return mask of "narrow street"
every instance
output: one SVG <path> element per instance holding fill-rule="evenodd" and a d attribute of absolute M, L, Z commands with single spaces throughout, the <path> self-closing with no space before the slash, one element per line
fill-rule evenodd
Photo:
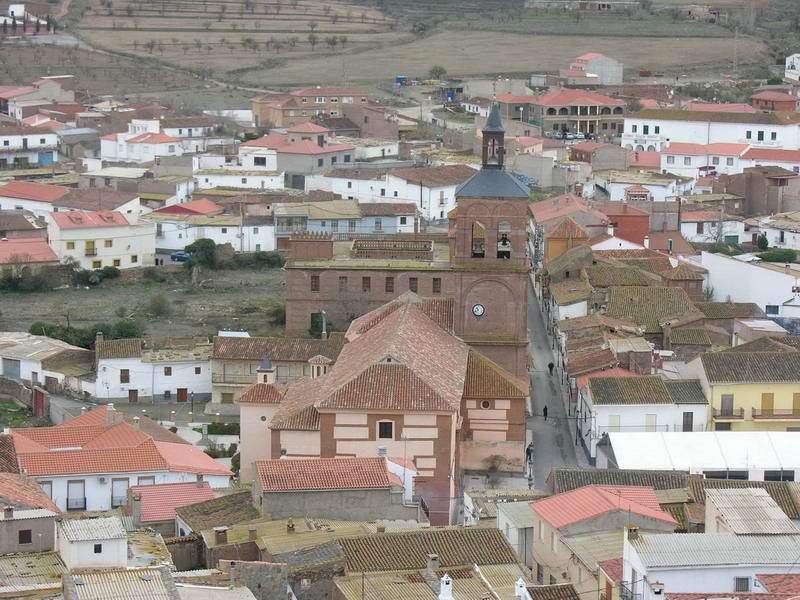
<path fill-rule="evenodd" d="M 533 488 L 544 489 L 547 476 L 552 468 L 558 467 L 588 466 L 584 455 L 580 450 L 576 451 L 572 438 L 573 434 L 566 412 L 566 389 L 559 381 L 560 374 L 557 367 L 552 377 L 549 373 L 548 364 L 556 362 L 539 301 L 531 284 L 528 288 L 528 324 L 531 340 L 531 352 L 533 365 L 531 372 L 531 389 L 533 415 L 527 421 L 528 439 L 534 441 Z M 547 421 L 543 415 L 545 405 L 547 409 Z"/>

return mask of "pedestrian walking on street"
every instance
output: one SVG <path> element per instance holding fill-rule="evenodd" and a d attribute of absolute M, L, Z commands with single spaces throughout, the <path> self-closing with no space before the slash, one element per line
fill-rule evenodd
<path fill-rule="evenodd" d="M 549 372 L 551 376 L 553 375 L 554 367 L 554 363 L 552 362 L 551 361 L 548 365 Z"/>
<path fill-rule="evenodd" d="M 543 416 L 545 421 L 547 421 L 548 413 L 548 409 L 546 405 L 543 408 Z"/>
<path fill-rule="evenodd" d="M 533 442 L 530 442 L 526 448 L 526 461 L 527 463 L 531 463 L 533 459 L 533 456 L 534 446 Z"/>

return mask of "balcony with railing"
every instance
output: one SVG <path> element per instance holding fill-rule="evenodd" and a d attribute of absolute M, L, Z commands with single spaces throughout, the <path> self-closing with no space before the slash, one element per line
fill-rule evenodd
<path fill-rule="evenodd" d="M 81 498 L 67 498 L 67 510 L 86 510 L 86 497 Z"/>
<path fill-rule="evenodd" d="M 97 256 L 97 249 L 95 248 L 86 248 L 84 251 L 84 256 L 90 257 Z"/>
<path fill-rule="evenodd" d="M 620 600 L 641 600 L 642 594 L 637 592 L 631 588 L 629 582 L 623 582 L 620 582 L 619 593 L 620 591 Z"/>
<path fill-rule="evenodd" d="M 752 418 L 756 420 L 800 420 L 800 410 L 792 409 L 768 409 L 752 408 Z"/>
<path fill-rule="evenodd" d="M 732 420 L 740 420 L 744 418 L 744 408 L 722 409 L 712 408 L 712 418 L 717 421 Z"/>
<path fill-rule="evenodd" d="M 112 496 L 111 501 L 111 507 L 114 508 L 120 507 L 127 504 L 127 496 Z"/>
<path fill-rule="evenodd" d="M 216 373 L 212 373 L 212 383 L 244 384 L 252 384 L 256 383 L 256 374 L 238 374 Z"/>

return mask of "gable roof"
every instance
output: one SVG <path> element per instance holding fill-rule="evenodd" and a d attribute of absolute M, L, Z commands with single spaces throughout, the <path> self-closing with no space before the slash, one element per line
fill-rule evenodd
<path fill-rule="evenodd" d="M 555 528 L 559 529 L 615 511 L 622 511 L 669 523 L 675 523 L 674 518 L 661 509 L 653 489 L 648 487 L 610 486 L 590 485 L 543 499 L 531 502 L 531 508 Z"/>
<path fill-rule="evenodd" d="M 544 585 L 528 586 L 527 590 L 533 600 L 580 600 L 580 597 L 573 584 L 567 583 L 566 584 Z"/>
<path fill-rule="evenodd" d="M 734 123 L 771 125 L 790 125 L 800 122 L 800 113 L 770 112 L 743 113 L 735 112 L 720 112 L 691 111 L 676 109 L 646 109 L 627 115 L 628 118 L 639 119 L 674 121 L 707 122 Z"/>
<path fill-rule="evenodd" d="M 628 286 L 649 286 L 653 281 L 636 267 L 619 267 L 599 264 L 591 267 L 585 267 L 585 271 L 589 282 L 593 287 Z"/>
<path fill-rule="evenodd" d="M 692 475 L 687 478 L 687 485 L 691 498 L 696 502 L 704 504 L 706 500 L 705 489 L 720 489 L 753 488 L 765 489 L 786 515 L 792 519 L 800 518 L 800 510 L 790 487 L 796 485 L 794 482 L 776 481 L 751 481 L 716 479 L 708 479 L 701 475 Z"/>
<path fill-rule="evenodd" d="M 280 404 L 286 390 L 285 386 L 280 386 L 277 384 L 257 383 L 248 387 L 236 401 L 237 404 Z"/>
<path fill-rule="evenodd" d="M 119 191 L 110 189 L 92 188 L 78 188 L 70 190 L 68 194 L 62 196 L 53 202 L 54 206 L 83 211 L 113 211 L 133 200 L 139 197 L 139 193 Z"/>
<path fill-rule="evenodd" d="M 256 337 L 243 338 L 223 336 L 214 337 L 212 360 L 236 360 L 259 361 L 266 356 L 273 362 L 307 362 L 310 358 L 320 355 L 336 360 L 345 343 L 345 336 L 341 333 L 332 333 L 327 340 L 300 338 Z"/>
<path fill-rule="evenodd" d="M 756 303 L 719 302 L 696 302 L 695 307 L 702 312 L 706 319 L 732 319 L 736 318 L 764 316 L 764 314 Z"/>
<path fill-rule="evenodd" d="M 617 486 L 644 486 L 659 490 L 686 488 L 689 477 L 688 473 L 679 471 L 668 471 L 629 469 L 599 469 L 579 467 L 575 468 L 553 468 L 548 476 L 548 486 L 555 493 L 561 493 L 578 488 L 594 484 Z"/>
<path fill-rule="evenodd" d="M 315 490 L 319 491 L 353 489 L 377 489 L 390 488 L 392 484 L 385 458 L 359 457 L 323 458 L 299 459 L 290 461 L 280 459 L 255 461 L 254 466 L 262 492 L 291 492 Z"/>
<path fill-rule="evenodd" d="M 609 298 L 607 312 L 608 316 L 626 317 L 631 319 L 645 328 L 645 333 L 661 333 L 662 329 L 660 323 L 666 318 L 684 314 L 697 312 L 684 289 L 678 287 L 644 286 L 637 286 L 619 287 L 615 286 L 609 288 Z"/>
<path fill-rule="evenodd" d="M 117 227 L 130 225 L 127 219 L 122 213 L 115 211 L 108 211 L 90 212 L 71 211 L 67 212 L 54 212 L 49 215 L 51 219 L 60 229 L 71 229 L 104 227 Z"/>
<path fill-rule="evenodd" d="M 144 523 L 151 522 L 171 521 L 175 519 L 175 508 L 208 500 L 214 499 L 215 495 L 208 482 L 200 481 L 198 482 L 174 483 L 131 486 L 131 492 L 139 497 L 139 520 Z"/>
<path fill-rule="evenodd" d="M 432 553 L 438 555 L 440 568 L 449 568 L 459 566 L 517 564 L 517 558 L 500 530 L 492 528 L 445 528 L 408 532 L 390 532 L 361 537 L 340 539 L 338 543 L 341 547 L 346 561 L 346 570 L 350 572 L 366 572 L 425 569 L 427 565 L 427 555 Z"/>
<path fill-rule="evenodd" d="M 589 90 L 573 89 L 564 88 L 535 97 L 535 104 L 542 106 L 560 106 L 577 105 L 610 106 L 623 106 L 626 104 L 624 100 L 609 97 Z"/>
<path fill-rule="evenodd" d="M 23 181 L 9 181 L 0 186 L 0 197 L 4 197 L 52 203 L 70 193 L 70 189 L 65 187 L 41 184 L 33 182 Z"/>
<path fill-rule="evenodd" d="M 57 513 L 62 512 L 43 491 L 35 480 L 15 473 L 0 472 L 0 506 L 11 506 L 22 509 L 46 509 Z"/>
<path fill-rule="evenodd" d="M 518 179 L 503 169 L 481 169 L 469 179 L 457 187 L 455 194 L 457 198 L 462 197 L 521 198 L 529 199 L 531 191 Z"/>
<path fill-rule="evenodd" d="M 704 279 L 702 275 L 683 263 L 682 263 L 673 268 L 662 272 L 660 274 L 662 278 L 673 281 L 701 281 Z"/>
<path fill-rule="evenodd" d="M 707 404 L 707 400 L 699 380 L 695 379 L 672 379 L 663 381 L 674 404 Z"/>
<path fill-rule="evenodd" d="M 691 328 L 685 327 L 671 330 L 669 335 L 670 343 L 675 346 L 685 345 L 688 346 L 711 346 L 712 342 L 708 330 L 701 328 Z"/>
<path fill-rule="evenodd" d="M 663 380 L 659 376 L 651 375 L 652 376 L 629 377 L 611 377 L 593 378 L 589 380 L 589 387 L 593 404 L 600 405 L 635 405 L 672 404 L 672 398 L 668 392 Z"/>
<path fill-rule="evenodd" d="M 800 383 L 800 353 L 782 351 L 778 352 L 727 352 L 705 353 L 700 357 L 708 382 L 715 383 Z"/>
<path fill-rule="evenodd" d="M 476 170 L 466 165 L 450 165 L 423 167 L 399 168 L 390 170 L 388 174 L 405 180 L 414 184 L 421 184 L 425 187 L 440 187 L 457 185 L 463 183 L 475 174 Z"/>
<path fill-rule="evenodd" d="M 59 260 L 44 238 L 40 237 L 25 238 L 21 237 L 12 237 L 0 239 L 0 264 L 10 265 L 59 262 Z"/>
<path fill-rule="evenodd" d="M 252 494 L 248 489 L 237 492 L 226 494 L 216 498 L 175 508 L 175 514 L 188 526 L 195 532 L 198 532 L 222 525 L 229 526 L 256 519 L 261 516 L 258 510 L 252 505 Z"/>
<path fill-rule="evenodd" d="M 89 518 L 85 519 L 77 518 L 67 518 L 60 522 L 60 534 L 67 540 L 72 542 L 79 541 L 87 541 L 121 539 L 127 539 L 127 533 L 120 518 L 116 517 L 111 517 Z"/>
<path fill-rule="evenodd" d="M 97 360 L 110 359 L 136 358 L 141 357 L 144 343 L 144 340 L 140 338 L 129 338 L 110 340 L 106 340 L 102 338 L 96 341 L 95 346 L 95 355 Z"/>

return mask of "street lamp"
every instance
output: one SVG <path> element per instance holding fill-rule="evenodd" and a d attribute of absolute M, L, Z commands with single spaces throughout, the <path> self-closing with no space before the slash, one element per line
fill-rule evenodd
<path fill-rule="evenodd" d="M 191 409 L 191 413 L 189 414 L 193 414 L 194 412 L 194 404 L 193 406 L 194 400 L 194 391 L 191 391 L 190 393 Z"/>

